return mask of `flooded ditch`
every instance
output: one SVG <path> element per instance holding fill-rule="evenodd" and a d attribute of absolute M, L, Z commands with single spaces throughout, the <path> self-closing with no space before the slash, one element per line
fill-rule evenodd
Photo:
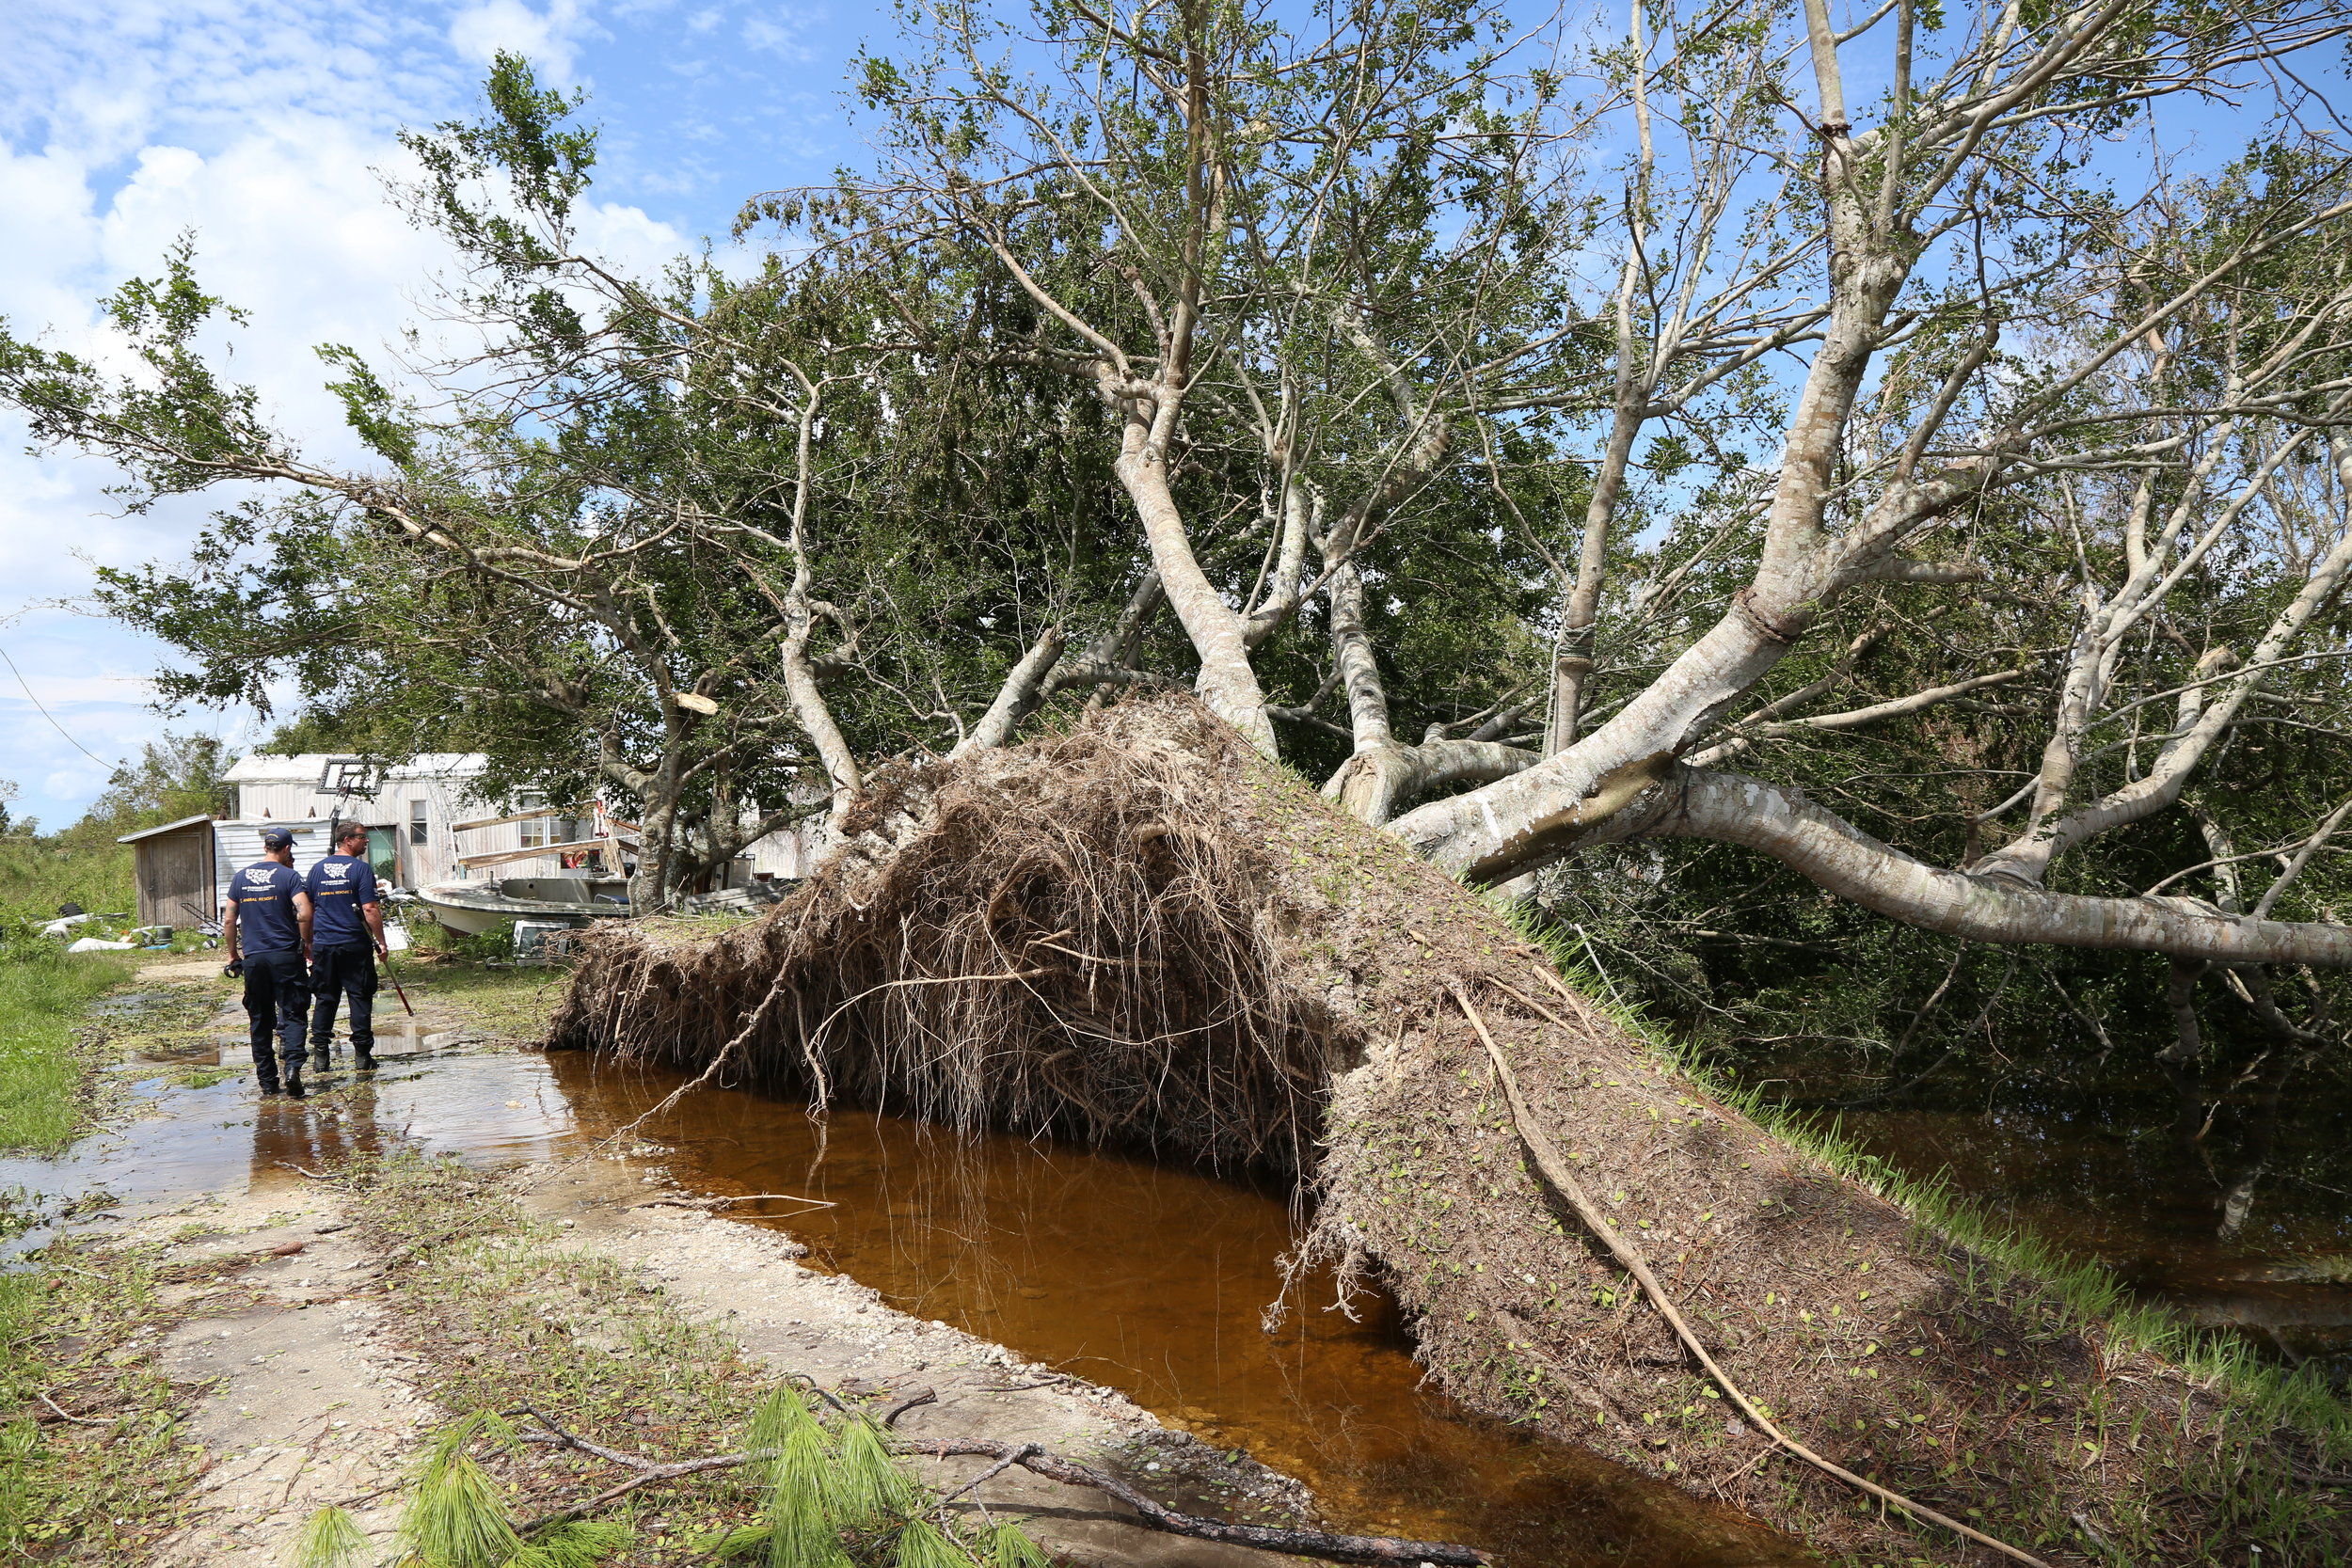
<path fill-rule="evenodd" d="M 850 1275 L 909 1313 L 941 1320 L 1128 1396 L 1168 1422 L 1306 1481 L 1338 1528 L 1480 1544 L 1517 1564 L 1737 1568 L 1817 1561 L 1790 1538 L 1592 1453 L 1500 1427 L 1419 1387 L 1420 1370 L 1387 1303 L 1359 1296 L 1351 1322 L 1322 1282 L 1270 1334 L 1261 1317 L 1278 1296 L 1292 1219 L 1285 1196 L 1127 1156 L 994 1137 L 969 1144 L 903 1118 L 846 1112 L 814 1123 L 800 1107 L 739 1090 L 702 1090 L 630 1135 L 679 1186 L 702 1194 L 790 1193 L 832 1208 L 776 1199 L 739 1206 L 736 1218 L 788 1231 L 810 1247 L 809 1264 Z M 581 1054 L 523 1053 L 395 1025 L 379 1030 L 381 1070 L 371 1084 L 331 1074 L 332 1092 L 303 1101 L 256 1101 L 246 1075 L 186 1087 L 188 1072 L 245 1058 L 242 1039 L 139 1056 L 132 1118 L 53 1161 L 0 1159 L 0 1190 L 36 1193 L 38 1223 L 0 1249 L 22 1254 L 55 1231 L 213 1193 L 288 1189 L 341 1157 L 404 1143 L 490 1166 L 577 1155 L 656 1105 L 679 1081 L 667 1073 L 603 1068 Z"/>
<path fill-rule="evenodd" d="M 2169 1080 L 2152 1059 L 2154 1046 L 2102 1052 L 2062 1041 L 2025 1058 L 1955 1063 L 1895 1104 L 1839 1104 L 1861 1091 L 1841 1063 L 1780 1069 L 1796 1086 L 1787 1102 L 1831 1119 L 1860 1148 L 1915 1178 L 1946 1174 L 1958 1191 L 2079 1257 L 2099 1259 L 2134 1290 L 2206 1326 L 2244 1332 L 2259 1348 L 2296 1363 L 2317 1361 L 2339 1385 L 2352 1381 L 2352 1132 L 2339 1086 L 2310 1065 L 2281 1076 L 2274 1060 L 2220 1058 L 2197 1085 Z"/>
<path fill-rule="evenodd" d="M 670 1152 L 668 1170 L 688 1187 L 717 1194 L 785 1194 L 834 1205 L 815 1211 L 785 1199 L 744 1205 L 747 1222 L 784 1228 L 811 1246 L 809 1262 L 854 1276 L 907 1313 L 944 1321 L 1124 1394 L 1168 1421 L 1306 1481 L 1339 1528 L 1478 1544 L 1518 1564 L 1792 1564 L 1816 1560 L 1788 1538 L 1587 1451 L 1511 1432 L 1418 1387 L 1422 1371 L 1385 1302 L 1359 1297 L 1355 1322 L 1335 1309 L 1327 1283 L 1309 1291 L 1270 1333 L 1261 1320 L 1281 1291 L 1278 1259 L 1290 1244 L 1291 1217 L 1285 1196 L 1123 1155 L 995 1136 L 967 1143 L 899 1117 L 848 1112 L 813 1123 L 801 1107 L 738 1091 L 704 1091 L 640 1132 Z M 675 1085 L 671 1075 L 599 1067 L 581 1054 L 551 1053 L 548 1066 L 586 1125 L 624 1125 Z"/>
<path fill-rule="evenodd" d="M 809 1263 L 855 1277 L 910 1314 L 942 1320 L 1127 1396 L 1220 1448 L 1244 1449 L 1311 1484 L 1337 1527 L 1481 1544 L 1517 1564 L 1777 1564 L 1814 1560 L 1793 1541 L 1597 1456 L 1508 1430 L 1422 1389 L 1408 1342 L 1385 1302 L 1359 1298 L 1354 1320 L 1335 1309 L 1328 1281 L 1312 1282 L 1272 1332 L 1262 1324 L 1293 1229 L 1287 1196 L 1126 1156 L 998 1136 L 970 1143 L 900 1118 L 846 1112 L 814 1123 L 799 1106 L 736 1090 L 701 1090 L 634 1132 L 674 1181 L 706 1195 L 785 1194 L 733 1210 L 741 1222 L 787 1230 L 810 1246 Z M 2335 1113 L 2246 1096 L 2217 1110 L 2201 1144 L 2184 1142 L 2164 1096 L 2009 1079 L 1944 1094 L 1934 1105 L 1845 1111 L 1846 1132 L 1898 1165 L 1924 1176 L 1949 1167 L 1960 1186 L 2210 1322 L 2242 1325 L 2292 1356 L 2344 1356 L 2352 1339 L 2352 1202 L 2323 1185 L 2347 1157 Z M 633 1121 L 677 1085 L 671 1074 L 494 1047 L 468 1035 L 396 1024 L 382 1032 L 383 1072 L 307 1102 L 256 1102 L 246 1075 L 208 1081 L 205 1068 L 243 1061 L 242 1038 L 161 1050 L 130 1062 L 135 1116 L 55 1161 L 0 1160 L 0 1188 L 40 1195 L 0 1253 L 37 1247 L 52 1229 L 205 1194 L 290 1187 L 342 1156 L 403 1142 L 490 1166 L 566 1157 Z"/>

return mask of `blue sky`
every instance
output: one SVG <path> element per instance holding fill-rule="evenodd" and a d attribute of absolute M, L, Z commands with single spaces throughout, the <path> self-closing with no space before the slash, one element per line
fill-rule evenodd
<path fill-rule="evenodd" d="M 0 14 L 0 307 L 19 333 L 47 329 L 58 346 L 90 346 L 91 301 L 128 275 L 151 272 L 175 234 L 193 230 L 207 285 L 254 312 L 234 361 L 317 455 L 337 455 L 342 439 L 310 346 L 325 341 L 385 346 L 407 318 L 440 258 L 385 207 L 375 171 L 398 168 L 397 131 L 468 112 L 487 60 L 501 47 L 528 53 L 548 79 L 587 88 L 606 135 L 591 237 L 618 254 L 651 262 L 725 229 L 747 194 L 820 179 L 858 150 L 839 92 L 847 60 L 865 37 L 890 29 L 888 10 L 718 0 L 491 0 L 482 5 L 329 0 L 14 0 Z M 64 733 L 42 718 L 13 673 L 0 664 L 0 776 L 20 786 L 13 809 L 62 827 L 102 788 L 108 766 L 168 725 L 251 740 L 250 716 L 197 711 L 168 721 L 149 708 L 146 683 L 158 651 L 114 626 L 53 607 L 87 591 L 91 566 L 176 557 L 205 509 L 200 499 L 138 517 L 117 516 L 105 467 L 84 460 L 28 457 L 21 423 L 0 417 L 0 642 Z"/>

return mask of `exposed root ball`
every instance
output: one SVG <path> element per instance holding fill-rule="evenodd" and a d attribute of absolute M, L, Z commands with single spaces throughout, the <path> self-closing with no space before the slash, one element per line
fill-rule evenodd
<path fill-rule="evenodd" d="M 768 916 L 713 941 L 655 927 L 596 937 L 552 1042 L 708 1069 L 786 1090 L 939 1119 L 1137 1144 L 1180 1158 L 1295 1171 L 1316 1208 L 1295 1262 L 1378 1279 L 1403 1306 L 1436 1383 L 1474 1406 L 1599 1450 L 1863 1561 L 1992 1561 L 1985 1548 L 1910 1530 L 1899 1516 L 1775 1449 L 1733 1412 L 1621 1268 L 1531 1171 L 1487 1057 L 1451 992 L 1472 999 L 1540 1125 L 1622 1238 L 1634 1243 L 1716 1362 L 1786 1432 L 1837 1465 L 2054 1562 L 2247 1563 L 2338 1562 L 2352 1557 L 2352 1515 L 2336 1482 L 2352 1419 L 2313 1389 L 2300 1406 L 2192 1379 L 2044 1286 L 1917 1227 L 1900 1211 L 1759 1128 L 1594 1009 L 1545 989 L 1543 962 L 1489 908 L 1387 835 L 1338 814 L 1187 701 L 1162 700 L 1120 707 L 1065 736 L 889 777 L 860 808 L 858 846 Z"/>
<path fill-rule="evenodd" d="M 555 1029 L 555 1041 L 700 1069 L 727 1041 L 734 1075 L 796 1095 L 895 1110 L 971 1131 L 987 1125 L 1139 1145 L 1181 1159 L 1297 1171 L 1310 1164 L 1327 1085 L 1353 1048 L 1327 1026 L 1327 1008 L 1283 980 L 1273 860 L 1239 806 L 1248 752 L 1224 726 L 1186 705 L 1127 710 L 1126 721 L 941 768 L 896 770 L 879 781 L 850 823 L 857 846 L 765 919 L 703 947 L 635 933 L 599 939 Z"/>

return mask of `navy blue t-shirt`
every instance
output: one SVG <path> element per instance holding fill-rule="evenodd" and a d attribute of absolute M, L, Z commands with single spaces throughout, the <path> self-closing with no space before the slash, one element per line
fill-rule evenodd
<path fill-rule="evenodd" d="M 297 919 L 293 904 L 293 895 L 303 891 L 302 877 L 293 869 L 268 859 L 245 868 L 232 879 L 230 895 L 236 909 L 241 948 L 248 955 L 300 948 L 301 941 Z"/>
<path fill-rule="evenodd" d="M 368 861 L 338 853 L 326 857 L 312 866 L 307 877 L 307 891 L 313 910 L 313 943 L 320 947 L 362 943 L 373 945 L 373 939 L 365 925 L 361 906 L 381 901 L 378 881 Z"/>

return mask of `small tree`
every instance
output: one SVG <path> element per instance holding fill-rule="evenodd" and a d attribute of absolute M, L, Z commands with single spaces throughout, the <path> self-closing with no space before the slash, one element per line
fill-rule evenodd
<path fill-rule="evenodd" d="M 234 812 L 235 791 L 225 776 L 234 759 L 217 737 L 167 731 L 162 740 L 144 744 L 140 756 L 113 769 L 106 785 L 72 831 L 79 838 L 107 838 L 193 816 L 228 816 Z"/>

